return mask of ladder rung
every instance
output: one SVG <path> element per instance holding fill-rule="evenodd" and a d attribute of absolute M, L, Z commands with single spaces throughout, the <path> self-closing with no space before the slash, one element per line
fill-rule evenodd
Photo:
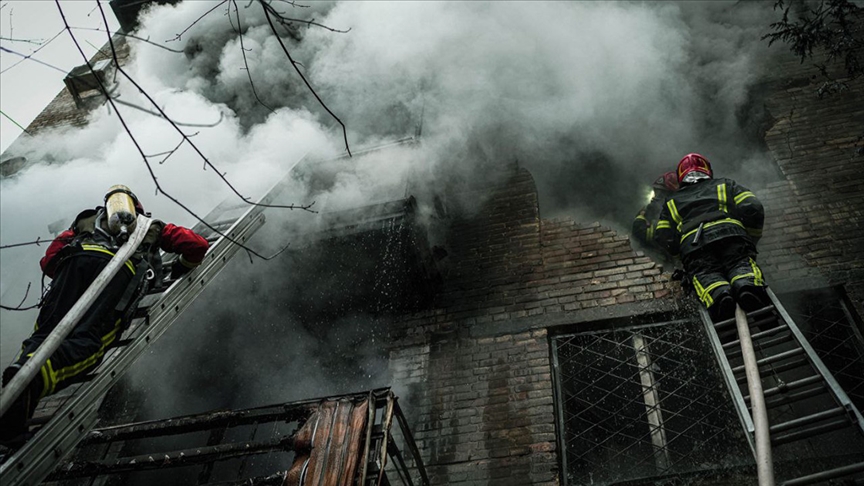
<path fill-rule="evenodd" d="M 806 399 L 821 395 L 827 394 L 827 392 L 820 382 L 821 386 L 786 395 L 774 400 L 766 401 L 766 408 L 775 408 L 779 406 L 789 405 L 789 404 Z"/>
<path fill-rule="evenodd" d="M 771 336 L 781 332 L 787 330 L 788 326 L 783 322 L 779 320 L 779 326 L 763 331 L 758 332 L 751 335 L 751 340 L 755 342 L 762 338 Z M 737 340 L 730 342 L 723 345 L 724 350 L 730 349 L 739 346 L 739 340 L 735 339 Z"/>
<path fill-rule="evenodd" d="M 779 445 L 816 436 L 846 427 L 849 425 L 849 421 L 845 419 L 840 419 L 811 427 L 794 432 L 777 436 L 772 438 L 772 445 Z"/>
<path fill-rule="evenodd" d="M 864 472 L 864 462 L 857 463 L 832 469 L 793 479 L 782 483 L 782 486 L 804 486 L 833 479 L 840 478 L 861 472 Z"/>
<path fill-rule="evenodd" d="M 783 384 L 778 386 L 766 389 L 762 392 L 764 397 L 768 397 L 789 391 L 804 387 L 805 386 L 817 383 L 822 383 L 824 379 L 819 375 L 813 375 L 813 376 Z M 745 401 L 749 401 L 750 396 L 748 395 L 744 397 Z"/>
<path fill-rule="evenodd" d="M 748 322 L 753 318 L 761 316 L 774 310 L 774 305 L 770 305 L 763 308 L 752 312 L 747 314 Z M 736 323 L 736 320 L 733 316 L 733 318 L 722 321 L 714 324 L 715 329 L 721 329 L 729 326 Z"/>
<path fill-rule="evenodd" d="M 770 348 L 789 341 L 793 339 L 792 334 L 787 334 L 775 338 L 766 340 L 762 342 L 754 342 L 754 346 L 758 350 L 763 351 Z M 727 357 L 732 358 L 738 357 L 742 352 L 740 347 L 736 348 L 738 349 L 733 349 L 727 352 Z"/>
<path fill-rule="evenodd" d="M 780 433 L 798 427 L 811 424 L 846 413 L 844 407 L 837 407 L 832 409 L 827 410 L 781 423 L 770 427 L 770 433 L 773 434 Z"/>
<path fill-rule="evenodd" d="M 757 366 L 761 367 L 765 365 L 777 362 L 793 356 L 799 355 L 804 353 L 804 349 L 800 347 L 794 349 L 782 352 L 772 356 L 767 357 L 757 361 Z M 735 373 L 739 373 L 745 370 L 745 365 L 740 365 L 731 370 Z"/>
<path fill-rule="evenodd" d="M 770 329 L 758 332 L 751 335 L 751 340 L 756 341 L 763 338 L 772 336 L 773 335 L 788 330 L 788 325 L 784 322 L 782 320 L 778 320 L 778 325 Z"/>
<path fill-rule="evenodd" d="M 794 360 L 771 367 L 772 374 L 776 375 L 777 374 L 802 367 L 804 365 L 810 365 L 806 358 L 802 358 Z M 746 383 L 746 375 L 742 375 L 735 379 L 740 383 Z"/>

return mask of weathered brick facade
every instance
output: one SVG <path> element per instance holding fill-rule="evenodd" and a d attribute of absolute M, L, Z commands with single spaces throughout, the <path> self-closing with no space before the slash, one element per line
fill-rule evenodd
<path fill-rule="evenodd" d="M 568 220 L 541 220 L 533 178 L 525 169 L 515 169 L 511 177 L 495 189 L 478 215 L 455 223 L 450 234 L 451 266 L 435 308 L 404 320 L 395 337 L 391 359 L 394 382 L 406 387 L 408 412 L 415 422 L 413 430 L 435 484 L 498 484 L 503 485 L 558 484 L 552 373 L 547 327 L 673 310 L 677 308 L 669 278 L 649 257 L 631 248 L 628 237 L 596 223 L 578 224 Z"/>

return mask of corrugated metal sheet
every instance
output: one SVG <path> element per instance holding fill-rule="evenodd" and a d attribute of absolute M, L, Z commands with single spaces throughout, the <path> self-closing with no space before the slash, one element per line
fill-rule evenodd
<path fill-rule="evenodd" d="M 369 404 L 367 398 L 360 401 L 345 399 L 323 401 L 296 434 L 294 446 L 296 457 L 286 476 L 284 486 L 350 486 L 355 484 L 355 478 L 363 449 L 364 431 L 366 430 Z"/>

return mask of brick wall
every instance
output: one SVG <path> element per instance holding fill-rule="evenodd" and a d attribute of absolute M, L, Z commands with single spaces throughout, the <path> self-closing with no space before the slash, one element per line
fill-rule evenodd
<path fill-rule="evenodd" d="M 558 467 L 548 325 L 578 323 L 613 317 L 677 309 L 667 275 L 643 253 L 632 250 L 627 237 L 597 223 L 579 224 L 569 220 L 548 221 L 540 219 L 536 190 L 531 174 L 520 168 L 494 189 L 477 215 L 454 222 L 449 239 L 452 243 L 443 289 L 433 309 L 405 318 L 392 337 L 391 368 L 415 435 L 434 484 L 558 485 Z"/>
<path fill-rule="evenodd" d="M 87 125 L 94 110 L 104 104 L 104 98 L 96 91 L 90 91 L 82 94 L 83 104 L 81 108 L 77 106 L 70 92 L 64 87 L 36 118 L 27 126 L 26 133 L 21 134 L 3 153 L 2 159 L 5 161 L 23 153 L 28 142 L 32 137 L 50 129 L 60 129 L 66 127 L 81 127 Z M 117 36 L 114 40 L 117 51 L 118 60 L 123 64 L 128 60 L 130 53 L 129 45 L 124 38 Z M 91 63 L 110 57 L 110 48 L 107 44 L 90 59 Z M 8 168 L 4 168 L 2 176 L 9 176 L 32 164 L 35 161 L 28 161 L 23 164 Z M 119 73 L 117 77 L 123 77 Z M 83 59 L 80 64 L 84 64 Z"/>
<path fill-rule="evenodd" d="M 864 296 L 859 290 L 864 279 L 864 261 L 861 251 L 864 246 L 864 124 L 864 79 L 846 80 L 849 90 L 819 98 L 815 92 L 822 81 L 814 75 L 815 71 L 810 62 L 802 63 L 792 57 L 775 72 L 777 89 L 764 101 L 775 122 L 764 137 L 770 151 L 787 180 L 760 190 L 759 196 L 765 200 L 766 212 L 765 237 L 760 245 L 769 282 L 780 288 L 815 288 L 827 286 L 844 286 L 854 301 L 860 302 Z"/>

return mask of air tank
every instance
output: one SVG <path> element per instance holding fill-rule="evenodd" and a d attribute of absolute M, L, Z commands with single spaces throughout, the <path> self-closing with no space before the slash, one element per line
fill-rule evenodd
<path fill-rule="evenodd" d="M 136 223 L 136 214 L 135 203 L 130 189 L 123 185 L 114 185 L 108 191 L 105 203 L 108 230 L 112 235 L 117 236 L 125 235 L 125 238 L 134 231 Z"/>

